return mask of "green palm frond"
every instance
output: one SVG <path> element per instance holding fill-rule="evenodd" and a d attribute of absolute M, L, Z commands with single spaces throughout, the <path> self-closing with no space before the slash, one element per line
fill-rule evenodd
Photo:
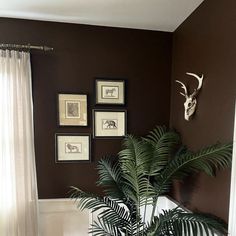
<path fill-rule="evenodd" d="M 115 225 L 120 228 L 125 227 L 130 224 L 131 220 L 130 214 L 128 208 L 124 204 L 120 203 L 119 203 L 115 200 L 105 197 L 104 200 L 107 206 L 103 209 L 103 211 L 99 213 L 99 217 L 102 217 L 104 221 L 111 223 L 109 224 Z"/>
<path fill-rule="evenodd" d="M 212 236 L 216 233 L 225 234 L 227 226 L 221 219 L 207 215 L 208 214 L 186 212 L 178 208 L 170 210 L 166 211 L 166 210 L 157 217 L 155 217 L 153 223 L 149 226 L 149 230 L 146 236 L 164 236 L 168 235 L 179 236 L 203 236 L 207 235 L 208 236 Z"/>
<path fill-rule="evenodd" d="M 143 173 L 144 170 L 146 165 L 150 163 L 148 163 L 150 156 L 149 158 L 149 154 L 146 149 L 147 148 L 145 142 L 142 140 L 138 139 L 131 135 L 129 135 L 124 139 L 123 144 L 123 150 L 119 152 L 119 160 L 121 164 L 121 168 L 124 172 L 128 172 L 127 167 L 126 169 L 126 164 L 132 162 L 133 165 L 135 165 L 135 169 L 136 167 L 138 173 Z"/>
<path fill-rule="evenodd" d="M 168 131 L 165 126 L 157 126 L 154 130 L 150 132 L 144 140 L 148 145 L 147 151 L 149 155 L 149 162 L 147 166 L 146 164 L 146 170 L 147 175 L 152 176 L 157 176 L 160 172 L 165 167 L 167 163 L 176 151 L 177 148 L 180 144 L 180 138 L 179 134 L 173 131 Z"/>
<path fill-rule="evenodd" d="M 98 210 L 102 209 L 102 211 L 98 213 L 98 217 L 102 218 L 105 221 L 110 224 L 115 225 L 120 228 L 124 227 L 130 224 L 131 219 L 130 216 L 128 208 L 122 201 L 118 199 L 114 199 L 107 197 L 100 197 L 86 193 L 81 190 L 77 188 L 72 188 L 74 189 L 74 191 L 71 197 L 75 199 L 77 201 L 77 205 L 81 210 L 86 209 L 90 209 L 92 213 L 93 212 L 100 211 Z"/>
<path fill-rule="evenodd" d="M 89 233 L 91 233 L 95 236 L 125 236 L 142 236 L 146 235 L 146 231 L 147 231 L 145 224 L 143 224 L 140 220 L 138 221 L 131 222 L 124 227 L 121 227 L 118 225 L 111 224 L 111 223 L 102 217 L 98 217 L 98 219 L 94 221 L 94 222 L 91 226 Z"/>
<path fill-rule="evenodd" d="M 169 130 L 164 126 L 158 126 L 144 138 L 136 138 L 130 135 L 124 139 L 124 143 L 123 150 L 119 152 L 117 160 L 105 158 L 98 162 L 98 169 L 99 179 L 96 184 L 104 189 L 105 196 L 100 196 L 84 192 L 78 188 L 72 187 L 72 191 L 71 198 L 75 199 L 80 209 L 89 209 L 93 212 L 97 212 L 97 220 L 95 220 L 90 230 L 94 236 L 177 236 L 203 235 L 210 236 L 215 232 L 226 233 L 226 227 L 224 223 L 218 219 L 205 214 L 185 212 L 179 208 L 166 211 L 159 215 L 155 216 L 156 209 L 158 201 L 158 197 L 164 193 L 168 193 L 173 180 L 178 179 L 182 179 L 192 173 L 196 173 L 201 171 L 211 176 L 215 175 L 216 171 L 230 166 L 232 154 L 232 144 L 223 145 L 219 144 L 205 148 L 197 152 L 193 153 L 183 146 L 180 147 L 180 138 L 178 133 Z M 147 213 L 147 209 L 151 210 L 151 224 L 146 223 Z M 144 206 L 143 210 L 140 206 Z"/>
<path fill-rule="evenodd" d="M 71 186 L 71 192 L 72 192 L 70 197 L 76 201 L 77 205 L 78 208 L 82 210 L 87 209 L 91 209 L 89 210 L 95 211 L 105 206 L 105 203 L 103 201 L 103 197 L 98 196 L 94 194 L 84 192 L 84 191 L 76 187 Z"/>
<path fill-rule="evenodd" d="M 103 218 L 99 217 L 98 220 L 99 221 L 94 221 L 94 222 L 91 226 L 89 233 L 92 233 L 93 236 L 120 236 L 122 235 L 120 231 L 117 227 L 113 225 L 108 222 L 106 222 Z"/>
<path fill-rule="evenodd" d="M 156 178 L 156 184 L 158 188 L 158 195 L 164 193 L 169 190 L 169 188 L 173 179 L 181 179 L 191 173 L 202 171 L 211 176 L 214 176 L 216 170 L 223 169 L 229 167 L 231 163 L 232 151 L 232 144 L 227 144 L 223 145 L 218 143 L 217 145 L 211 146 L 203 149 L 196 153 L 186 152 L 183 155 L 177 156 L 168 163 L 165 168 L 162 172 L 161 175 Z"/>
<path fill-rule="evenodd" d="M 106 195 L 109 196 L 116 198 L 121 198 L 121 199 L 125 197 L 122 188 L 123 188 L 125 183 L 122 180 L 122 171 L 120 167 L 120 163 L 115 161 L 110 158 L 107 157 L 100 160 L 97 167 L 99 176 L 99 180 L 97 181 L 97 185 L 103 187 Z"/>
<path fill-rule="evenodd" d="M 130 236 L 146 236 L 147 229 L 145 224 L 144 223 L 140 221 L 139 222 L 135 221 L 137 222 L 131 222 L 131 224 L 127 225 L 127 227 L 123 230 L 122 231 L 123 234 L 121 235 Z"/>
<path fill-rule="evenodd" d="M 152 131 L 151 130 L 147 136 L 147 138 L 151 141 L 149 142 L 153 142 L 154 145 L 156 145 L 154 144 L 159 142 L 159 141 L 166 132 L 168 132 L 167 128 L 165 127 L 167 126 L 156 126 Z"/>
<path fill-rule="evenodd" d="M 169 236 L 174 236 L 173 232 L 171 230 L 171 224 L 167 224 L 176 216 L 177 212 L 175 211 L 167 211 L 163 210 L 163 213 L 158 216 L 155 216 L 153 220 L 148 226 L 147 236 L 164 236 L 165 234 Z"/>
<path fill-rule="evenodd" d="M 124 141 L 124 148 L 119 154 L 119 161 L 121 164 L 121 168 L 123 173 L 123 177 L 126 184 L 126 189 L 125 191 L 129 198 L 133 200 L 138 206 L 142 205 L 144 200 L 148 197 L 147 193 L 151 196 L 155 193 L 153 188 L 148 179 L 145 175 L 144 169 L 149 157 L 147 152 L 145 152 L 144 143 L 142 140 L 137 139 L 132 136 L 127 136 Z"/>

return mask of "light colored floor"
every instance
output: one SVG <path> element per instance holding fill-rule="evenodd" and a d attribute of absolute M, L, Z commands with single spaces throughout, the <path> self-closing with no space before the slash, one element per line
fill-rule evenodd
<path fill-rule="evenodd" d="M 39 200 L 39 209 L 40 213 L 39 217 L 40 227 L 40 236 L 88 236 L 88 230 L 90 218 L 90 214 L 87 210 L 81 211 L 77 209 L 73 201 L 69 199 L 52 199 L 48 200 Z"/>

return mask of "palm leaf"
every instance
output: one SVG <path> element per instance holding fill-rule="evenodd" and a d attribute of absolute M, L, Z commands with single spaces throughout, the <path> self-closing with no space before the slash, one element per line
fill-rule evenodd
<path fill-rule="evenodd" d="M 108 222 L 113 225 L 115 225 L 120 228 L 125 227 L 130 224 L 131 220 L 130 214 L 128 209 L 126 205 L 121 203 L 118 201 L 106 197 L 105 196 L 104 201 L 106 204 L 107 205 L 99 215 L 101 217 L 107 222 Z"/>
<path fill-rule="evenodd" d="M 223 169 L 230 166 L 231 162 L 232 152 L 232 144 L 220 145 L 222 144 L 216 144 L 218 145 L 211 146 L 203 149 L 196 153 L 186 152 L 179 156 L 174 156 L 176 157 L 166 164 L 166 168 L 162 171 L 161 175 L 156 178 L 156 186 L 158 190 L 158 195 L 168 192 L 173 179 L 181 179 L 191 173 L 202 171 L 211 176 L 214 176 L 216 170 Z"/>
<path fill-rule="evenodd" d="M 149 133 L 146 138 L 144 138 L 145 142 L 149 144 L 147 149 L 149 158 L 147 159 L 149 160 L 148 165 L 144 166 L 146 167 L 145 171 L 147 175 L 152 176 L 157 176 L 160 172 L 165 167 L 167 163 L 175 152 L 180 143 L 180 138 L 179 134 L 173 131 L 168 131 L 165 126 L 157 126 L 154 130 Z"/>
<path fill-rule="evenodd" d="M 145 145 L 143 141 L 137 139 L 132 136 L 127 136 L 124 141 L 124 148 L 119 154 L 119 160 L 121 164 L 121 168 L 123 172 L 123 177 L 125 182 L 127 186 L 126 187 L 125 192 L 128 198 L 132 199 L 132 200 L 136 205 L 140 206 L 147 197 L 147 188 L 149 193 L 151 197 L 154 193 L 154 191 L 148 179 L 145 175 L 144 168 L 148 161 L 148 154 L 145 150 L 144 145 Z"/>
<path fill-rule="evenodd" d="M 89 233 L 92 233 L 93 236 L 121 236 L 121 234 L 119 230 L 116 226 L 113 225 L 108 222 L 106 222 L 103 218 L 99 217 L 98 220 L 99 221 L 94 221 L 94 222 L 91 226 Z"/>
<path fill-rule="evenodd" d="M 147 134 L 147 138 L 151 141 L 150 142 L 152 141 L 155 146 L 155 142 L 156 144 L 166 132 L 168 132 L 167 128 L 165 127 L 167 126 L 157 126 L 151 131 L 150 131 L 148 135 Z"/>
<path fill-rule="evenodd" d="M 115 162 L 110 158 L 107 157 L 100 160 L 97 167 L 99 176 L 99 180 L 97 181 L 97 185 L 103 187 L 104 189 L 105 194 L 114 198 L 119 198 L 121 199 L 125 197 L 125 196 L 122 189 L 123 188 L 125 183 L 122 180 L 122 171 L 120 167 L 120 163 L 119 162 Z"/>
<path fill-rule="evenodd" d="M 178 208 L 176 208 L 171 210 L 165 211 L 158 216 L 160 217 L 155 217 L 153 223 L 149 226 L 149 230 L 146 236 L 164 236 L 169 235 L 180 236 L 184 235 L 185 236 L 206 236 L 215 235 L 215 233 L 225 234 L 227 231 L 227 225 L 223 221 L 218 218 L 206 214 L 198 213 L 194 213 L 186 212 Z"/>
<path fill-rule="evenodd" d="M 147 229 L 146 229 L 144 224 L 140 221 L 131 222 L 125 227 L 120 227 L 117 225 L 109 224 L 111 223 L 102 217 L 98 217 L 98 220 L 94 221 L 94 222 L 91 226 L 89 233 L 92 233 L 93 235 L 94 236 L 125 236 L 142 236 L 146 235 L 146 233 Z"/>
<path fill-rule="evenodd" d="M 102 208 L 102 211 L 98 213 L 98 216 L 108 223 L 115 226 L 116 224 L 117 228 L 120 228 L 125 227 L 130 224 L 131 219 L 130 216 L 128 207 L 120 200 L 118 199 L 113 199 L 109 197 L 101 197 L 86 193 L 79 189 L 73 187 L 74 191 L 71 197 L 75 199 L 76 200 L 78 204 L 77 205 L 81 210 L 86 209 L 90 209 L 92 213 L 98 211 Z"/>
<path fill-rule="evenodd" d="M 178 208 L 164 212 L 157 217 L 154 216 L 158 196 L 169 191 L 173 179 L 181 179 L 190 174 L 202 171 L 211 176 L 215 175 L 216 170 L 222 169 L 230 166 L 231 160 L 232 144 L 222 145 L 218 144 L 201 150 L 195 153 L 191 152 L 184 147 L 177 149 L 180 143 L 179 135 L 176 132 L 167 130 L 165 126 L 158 126 L 144 138 L 139 139 L 130 135 L 125 138 L 123 149 L 118 155 L 118 160 L 116 161 L 106 158 L 99 161 L 98 167 L 99 179 L 96 184 L 104 188 L 105 196 L 98 196 L 94 194 L 86 193 L 77 188 L 73 187 L 71 197 L 78 201 L 78 207 L 81 209 L 89 209 L 93 212 L 98 211 L 97 221 L 93 223 L 91 231 L 96 236 L 119 236 L 123 235 L 130 236 L 178 236 L 182 235 L 186 236 L 193 235 L 211 235 L 215 232 L 225 233 L 226 229 L 225 225 L 217 219 L 198 213 L 193 213 L 185 212 Z M 145 224 L 146 210 L 146 206 L 152 203 L 151 225 Z M 140 206 L 145 205 L 143 219 L 140 214 Z"/>
<path fill-rule="evenodd" d="M 72 194 L 71 195 L 70 197 L 75 200 L 76 203 L 77 201 L 77 207 L 82 210 L 87 209 L 93 210 L 92 211 L 92 212 L 97 210 L 101 208 L 102 207 L 106 206 L 106 205 L 103 200 L 103 197 L 98 196 L 94 194 L 88 193 L 85 192 L 78 188 L 72 186 L 71 189 Z"/>

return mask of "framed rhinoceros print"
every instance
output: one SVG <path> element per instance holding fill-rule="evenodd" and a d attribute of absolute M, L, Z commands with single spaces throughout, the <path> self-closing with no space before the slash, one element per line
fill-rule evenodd
<path fill-rule="evenodd" d="M 56 141 L 55 149 L 55 153 L 56 163 L 63 163 L 68 162 L 66 163 L 83 162 L 90 162 L 91 160 L 91 135 L 89 134 L 85 134 L 65 133 L 56 133 L 55 136 L 55 143 Z"/>
<path fill-rule="evenodd" d="M 95 81 L 96 100 L 95 103 L 99 105 L 110 105 L 108 104 L 117 105 L 124 105 L 125 103 L 125 80 L 123 79 L 112 79 L 96 78 Z"/>
<path fill-rule="evenodd" d="M 127 133 L 127 111 L 125 110 L 112 110 L 108 109 L 104 110 L 100 109 L 94 109 L 93 112 L 93 125 L 94 125 L 93 129 L 94 133 L 93 134 L 94 138 L 115 138 L 124 137 Z"/>

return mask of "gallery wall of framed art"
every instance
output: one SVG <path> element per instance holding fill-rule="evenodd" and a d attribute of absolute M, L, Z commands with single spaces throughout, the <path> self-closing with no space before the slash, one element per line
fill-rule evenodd
<path fill-rule="evenodd" d="M 140 31 L 127 29 L 56 23 L 45 22 L 8 20 L 4 20 L 2 27 L 10 30 L 8 37 L 16 35 L 19 30 L 27 29 L 26 36 L 34 41 L 39 39 L 43 41 L 46 33 L 48 40 L 48 44 L 54 44 L 55 50 L 47 55 L 36 53 L 32 59 L 34 65 L 32 69 L 33 79 L 34 116 L 35 126 L 35 145 L 39 198 L 59 198 L 67 197 L 68 185 L 81 186 L 86 190 L 99 192 L 95 185 L 97 178 L 97 172 L 93 166 L 105 155 L 116 155 L 121 149 L 122 138 L 112 138 L 108 137 L 101 139 L 93 139 L 93 124 L 92 109 L 127 109 L 127 132 L 136 135 L 146 134 L 155 124 L 168 124 L 169 120 L 169 72 L 171 68 L 170 60 L 172 55 L 170 42 L 172 38 L 170 33 L 147 31 Z M 87 163 L 80 162 L 76 163 L 55 163 L 55 133 L 87 133 L 91 134 L 92 161 Z M 58 118 L 58 93 L 73 94 L 87 94 L 87 102 L 88 106 L 87 115 L 88 126 L 59 125 Z M 119 79 L 125 79 L 125 105 L 101 104 L 95 104 L 96 92 L 94 86 L 96 77 L 114 80 Z M 167 105 L 162 107 L 161 102 L 167 101 Z M 32 30 L 41 32 L 32 34 Z M 153 111 L 158 107 L 158 112 Z"/>
<path fill-rule="evenodd" d="M 58 93 L 57 97 L 58 107 L 57 105 L 58 123 L 58 129 L 56 134 L 55 132 L 55 163 L 87 163 L 92 161 L 92 157 L 91 153 L 92 147 L 92 139 L 121 139 L 127 135 L 127 111 L 124 107 L 126 103 L 125 93 L 126 79 L 102 78 L 94 78 L 94 90 L 92 96 L 94 98 L 94 105 L 88 105 L 88 94 L 79 93 Z M 83 127 L 87 127 L 91 122 L 92 133 L 85 133 L 82 131 Z M 69 127 L 71 132 L 59 132 L 61 127 Z M 92 121 L 89 123 L 90 111 L 92 114 Z"/>

